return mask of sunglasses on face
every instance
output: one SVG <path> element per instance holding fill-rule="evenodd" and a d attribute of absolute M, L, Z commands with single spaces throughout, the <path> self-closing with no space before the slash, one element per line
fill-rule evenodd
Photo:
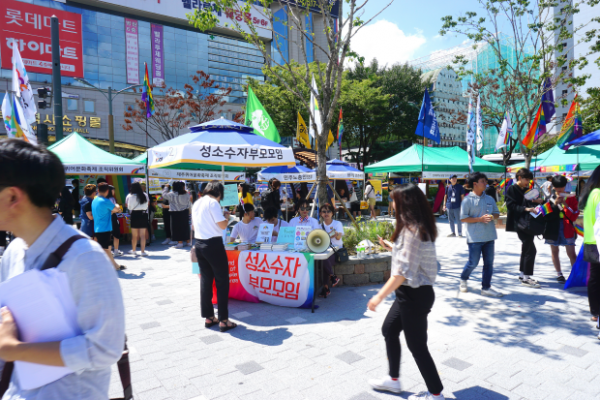
<path fill-rule="evenodd" d="M 303 211 L 307 211 L 311 208 L 307 207 L 300 207 L 300 210 Z"/>

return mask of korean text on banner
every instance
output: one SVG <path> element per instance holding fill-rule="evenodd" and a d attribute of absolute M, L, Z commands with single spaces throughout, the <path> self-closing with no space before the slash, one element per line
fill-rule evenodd
<path fill-rule="evenodd" d="M 309 308 L 312 304 L 314 288 L 314 259 L 312 255 L 304 253 L 270 252 L 241 251 L 238 258 L 238 271 L 239 281 L 249 296 L 254 297 L 262 301 L 279 306 Z M 232 280 L 230 276 L 230 292 Z"/>
<path fill-rule="evenodd" d="M 127 82 L 130 84 L 140 84 L 139 75 L 139 56 L 138 33 L 138 21 L 136 20 L 125 18 L 126 51 Z"/>
<path fill-rule="evenodd" d="M 83 78 L 82 18 L 80 14 L 34 5 L 19 1 L 11 0 L 1 0 L 0 5 L 0 23 L 1 69 L 12 70 L 13 42 L 17 43 L 23 62 L 28 72 L 50 74 L 52 70 L 51 37 L 51 15 L 56 15 L 59 20 L 61 76 L 78 77 Z"/>
<path fill-rule="evenodd" d="M 151 34 L 152 56 L 152 81 L 153 85 L 163 87 L 165 82 L 164 75 L 163 38 L 163 26 L 161 25 L 151 24 Z"/>
<path fill-rule="evenodd" d="M 229 298 L 240 300 L 242 301 L 258 303 L 260 301 L 257 296 L 248 292 L 242 283 L 240 278 L 238 261 L 240 258 L 240 251 L 226 251 L 228 260 L 229 278 Z M 212 303 L 217 305 L 217 295 L 216 284 L 213 280 L 213 292 Z"/>

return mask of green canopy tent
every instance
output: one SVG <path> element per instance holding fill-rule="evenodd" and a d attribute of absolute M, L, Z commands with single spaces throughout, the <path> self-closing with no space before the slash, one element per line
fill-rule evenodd
<path fill-rule="evenodd" d="M 145 164 L 141 162 L 129 159 L 112 154 L 101 149 L 77 133 L 73 133 L 47 148 L 59 157 L 63 164 L 67 175 L 145 175 Z"/>
<path fill-rule="evenodd" d="M 148 168 L 148 174 L 150 179 L 174 179 L 202 181 L 222 180 L 223 176 L 220 165 L 200 164 L 187 164 L 186 169 L 164 168 Z M 245 181 L 245 176 L 244 167 L 225 166 L 224 169 L 224 181 L 228 182 Z M 147 164 L 147 151 L 132 160 L 145 164 Z"/>
<path fill-rule="evenodd" d="M 530 170 L 534 171 L 535 177 L 541 177 L 557 173 L 570 173 L 584 177 L 588 177 L 597 166 L 600 165 L 600 145 L 591 145 L 587 146 L 572 147 L 568 150 L 561 150 L 557 145 L 549 150 L 539 155 L 536 160 L 532 160 L 530 164 Z M 510 166 L 508 169 L 513 175 L 518 170 L 525 167 L 525 163 L 521 163 Z"/>
<path fill-rule="evenodd" d="M 468 153 L 459 147 L 426 147 L 423 149 L 422 145 L 415 144 L 394 156 L 382 161 L 366 167 L 364 172 L 371 173 L 377 173 L 386 172 L 393 173 L 420 174 L 423 167 L 423 179 L 446 179 L 455 174 L 462 178 L 469 173 Z M 504 173 L 504 166 L 477 158 L 475 158 L 473 164 L 473 170 L 485 173 L 490 178 L 500 178 Z"/>

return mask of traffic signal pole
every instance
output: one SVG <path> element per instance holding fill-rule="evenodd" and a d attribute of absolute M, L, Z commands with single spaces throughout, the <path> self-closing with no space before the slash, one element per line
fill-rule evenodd
<path fill-rule="evenodd" d="M 52 73 L 53 97 L 56 142 L 63 139 L 63 116 L 62 103 L 61 80 L 60 50 L 59 35 L 59 21 L 57 17 L 53 15 L 51 19 L 51 32 L 52 54 Z"/>

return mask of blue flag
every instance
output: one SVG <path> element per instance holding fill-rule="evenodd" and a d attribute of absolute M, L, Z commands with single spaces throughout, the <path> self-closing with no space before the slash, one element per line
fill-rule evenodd
<path fill-rule="evenodd" d="M 555 113 L 554 96 L 550 79 L 546 78 L 544 82 L 544 86 L 543 90 L 544 92 L 541 101 L 545 119 L 546 123 L 549 124 L 551 120 Z"/>
<path fill-rule="evenodd" d="M 426 88 L 424 95 L 423 101 L 420 112 L 419 117 L 418 125 L 415 134 L 434 141 L 439 144 L 441 140 L 440 135 L 439 129 L 434 110 L 427 90 Z"/>

